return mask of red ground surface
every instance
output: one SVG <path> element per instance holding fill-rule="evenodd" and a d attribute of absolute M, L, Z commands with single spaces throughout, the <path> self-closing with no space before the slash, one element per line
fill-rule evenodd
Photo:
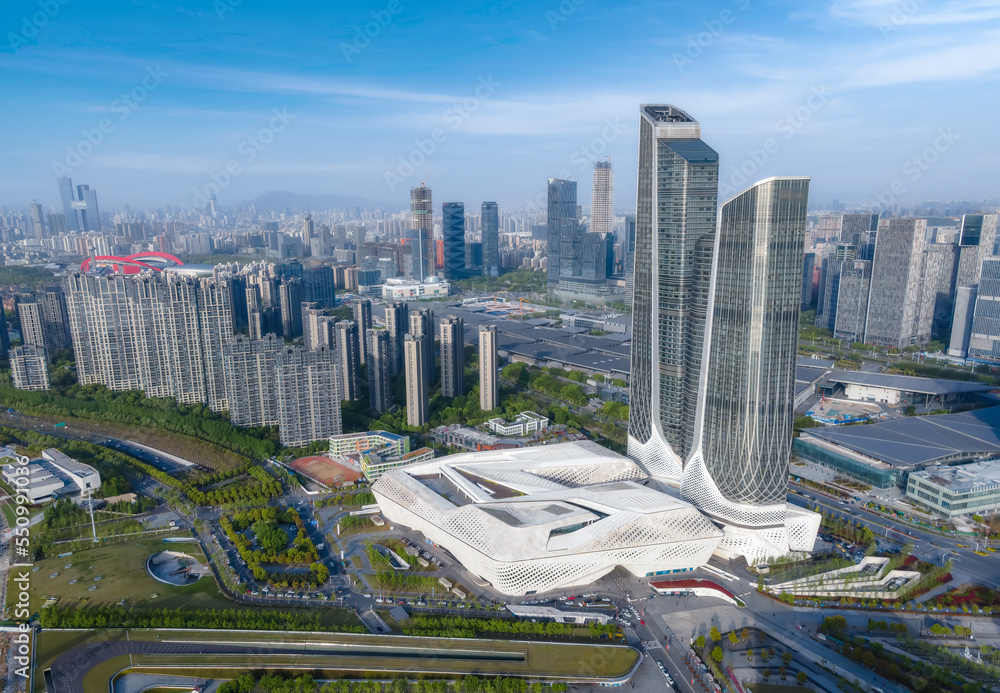
<path fill-rule="evenodd" d="M 333 488 L 352 483 L 361 478 L 362 474 L 350 468 L 337 463 L 325 456 L 310 456 L 297 459 L 288 465 L 297 472 L 326 486 Z"/>

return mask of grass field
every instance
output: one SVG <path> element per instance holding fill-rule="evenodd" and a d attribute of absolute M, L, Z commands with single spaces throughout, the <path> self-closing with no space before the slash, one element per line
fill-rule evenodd
<path fill-rule="evenodd" d="M 48 597 L 58 599 L 58 605 L 63 608 L 80 604 L 91 605 L 113 605 L 125 598 L 129 606 L 165 608 L 205 609 L 232 608 L 237 606 L 220 593 L 214 581 L 209 577 L 203 578 L 193 585 L 177 587 L 158 582 L 149 575 L 145 567 L 146 558 L 153 553 L 169 548 L 190 553 L 200 560 L 205 560 L 197 543 L 167 544 L 158 538 L 111 544 L 101 544 L 66 557 L 41 559 L 34 564 L 40 569 L 31 573 L 30 601 L 32 612 L 37 611 Z M 79 580 L 75 585 L 68 584 L 71 579 Z M 58 577 L 50 578 L 52 573 L 58 573 Z M 88 591 L 95 584 L 98 589 Z M 99 576 L 103 579 L 94 581 Z"/>
<path fill-rule="evenodd" d="M 440 673 L 445 675 L 482 674 L 502 674 L 535 678 L 571 679 L 575 677 L 618 677 L 628 672 L 637 660 L 637 652 L 629 647 L 581 644 L 532 643 L 482 639 L 462 640 L 320 633 L 274 633 L 219 631 L 214 632 L 166 630 L 150 631 L 135 630 L 127 632 L 129 640 L 201 642 L 220 645 L 235 644 L 278 647 L 287 646 L 295 651 L 263 655 L 227 655 L 209 653 L 201 655 L 147 654 L 133 656 L 134 665 L 141 670 L 192 676 L 225 676 L 248 668 L 310 671 L 318 679 L 342 677 L 346 672 L 383 672 Z M 92 640 L 124 640 L 127 636 L 122 630 L 81 632 L 45 631 L 39 636 L 36 672 L 44 671 L 62 652 Z M 85 690 L 105 690 L 109 677 L 128 663 L 127 656 L 103 662 L 85 676 Z M 408 657 L 355 656 L 350 653 L 351 647 L 370 648 L 389 648 L 395 653 L 413 648 L 413 655 Z M 519 656 L 512 660 L 491 659 L 498 653 Z M 466 659 L 448 658 L 448 652 L 461 650 Z M 426 656 L 428 650 L 435 654 L 434 659 Z M 34 691 L 44 690 L 35 683 Z"/>

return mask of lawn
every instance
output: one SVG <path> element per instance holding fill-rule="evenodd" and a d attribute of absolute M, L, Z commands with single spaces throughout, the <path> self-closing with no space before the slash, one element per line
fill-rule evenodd
<path fill-rule="evenodd" d="M 62 609 L 78 604 L 112 606 L 124 598 L 130 606 L 146 607 L 198 609 L 231 608 L 237 606 L 220 593 L 213 579 L 206 576 L 191 586 L 177 587 L 155 581 L 146 571 L 145 562 L 150 554 L 167 549 L 189 552 L 201 561 L 205 559 L 197 543 L 168 544 L 157 538 L 100 545 L 60 558 L 56 557 L 39 560 L 34 564 L 40 568 L 31 573 L 30 604 L 33 612 L 37 611 L 48 598 L 55 598 Z M 97 585 L 97 589 L 91 592 L 87 588 Z M 77 580 L 76 584 L 68 584 L 73 579 Z M 58 572 L 57 578 L 49 576 Z"/>

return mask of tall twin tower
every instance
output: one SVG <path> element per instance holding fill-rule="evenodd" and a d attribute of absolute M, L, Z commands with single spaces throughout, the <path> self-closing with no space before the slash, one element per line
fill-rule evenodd
<path fill-rule="evenodd" d="M 758 182 L 718 207 L 719 155 L 700 139 L 700 125 L 685 112 L 668 105 L 641 105 L 634 269 L 632 364 L 628 454 L 661 484 L 679 489 L 681 496 L 725 528 L 719 552 L 751 561 L 811 549 L 819 527 L 819 515 L 786 504 L 792 430 L 795 368 L 809 178 L 775 177 Z"/>

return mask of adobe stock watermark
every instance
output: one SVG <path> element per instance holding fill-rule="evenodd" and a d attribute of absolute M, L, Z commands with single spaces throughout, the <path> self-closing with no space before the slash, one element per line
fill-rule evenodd
<path fill-rule="evenodd" d="M 12 658 L 17 667 L 14 673 L 27 680 L 31 663 L 31 634 L 30 619 L 33 611 L 30 607 L 31 569 L 33 565 L 33 555 L 30 544 L 30 527 L 29 508 L 32 503 L 27 491 L 31 481 L 30 460 L 27 456 L 18 455 L 9 466 L 11 484 L 14 488 L 14 512 L 15 518 L 11 528 L 10 560 L 11 582 L 14 589 L 8 589 L 7 601 L 11 608 L 11 614 L 17 625 L 18 634 L 11 639 Z"/>
<path fill-rule="evenodd" d="M 353 41 L 351 43 L 341 42 L 339 47 L 347 63 L 351 63 L 354 56 L 359 54 L 370 45 L 372 41 L 380 35 L 382 31 L 392 25 L 394 17 L 402 12 L 403 8 L 400 0 L 390 0 L 384 9 L 370 11 L 371 19 L 360 25 L 356 24 L 352 27 L 354 31 Z"/>
<path fill-rule="evenodd" d="M 236 7 L 242 4 L 243 0 L 213 0 L 213 6 L 220 21 L 224 21 L 226 15 L 234 11 Z"/>
<path fill-rule="evenodd" d="M 890 209 L 908 190 L 907 181 L 912 184 L 920 180 L 926 172 L 930 170 L 943 154 L 949 150 L 961 136 L 953 131 L 951 127 L 937 129 L 936 136 L 931 144 L 905 162 L 901 168 L 902 177 L 894 179 L 886 190 L 875 191 L 874 196 L 883 209 Z"/>
<path fill-rule="evenodd" d="M 551 31 L 556 31 L 559 25 L 567 21 L 586 0 L 562 0 L 555 10 L 550 9 L 545 12 L 545 16 Z"/>
<path fill-rule="evenodd" d="M 730 165 L 728 178 L 724 179 L 720 170 L 719 191 L 720 199 L 728 199 L 744 188 L 749 183 L 754 182 L 754 177 L 764 166 L 769 159 L 780 150 L 783 142 L 788 140 L 804 127 L 816 113 L 825 107 L 831 97 L 824 84 L 810 88 L 810 93 L 803 104 L 781 116 L 773 125 L 777 136 L 766 137 L 758 147 L 753 147 L 746 150 L 746 156 L 741 163 Z"/>
<path fill-rule="evenodd" d="M 157 89 L 169 75 L 159 64 L 154 67 L 147 66 L 145 74 L 141 80 L 127 92 L 122 93 L 110 103 L 109 110 L 118 116 L 116 120 L 108 117 L 100 119 L 94 128 L 86 128 L 81 131 L 82 138 L 74 145 L 67 145 L 65 155 L 61 161 L 52 161 L 52 169 L 57 177 L 68 176 L 90 156 L 117 128 L 118 124 L 126 120 L 148 98 L 149 94 Z"/>
<path fill-rule="evenodd" d="M 200 187 L 193 188 L 192 205 L 185 211 L 193 211 L 207 206 L 212 195 L 217 195 L 229 187 L 235 177 L 242 173 L 245 165 L 253 162 L 275 139 L 278 134 L 284 131 L 296 116 L 287 112 L 287 108 L 279 109 L 275 108 L 267 125 L 241 141 L 236 148 L 237 158 L 230 159 L 219 171 L 210 171 L 208 175 L 210 180 Z"/>
<path fill-rule="evenodd" d="M 888 17 L 879 21 L 877 26 L 884 38 L 888 38 L 890 34 L 898 30 L 912 19 L 922 8 L 926 4 L 927 0 L 901 0 L 892 6 L 892 10 Z"/>
<path fill-rule="evenodd" d="M 458 131 L 462 126 L 494 93 L 502 83 L 495 80 L 491 74 L 486 77 L 480 77 L 479 82 L 472 93 L 450 107 L 441 115 L 446 127 L 436 127 L 424 138 L 414 139 L 414 148 L 406 155 L 400 155 L 395 171 L 386 170 L 383 175 L 389 190 L 393 191 L 411 176 L 448 140 L 450 133 Z"/>
<path fill-rule="evenodd" d="M 576 148 L 569 156 L 568 163 L 572 168 L 564 168 L 554 178 L 572 180 L 574 175 L 579 175 L 592 166 L 594 161 L 599 158 L 607 152 L 610 144 L 616 141 L 626 130 L 619 117 L 606 119 L 600 134 Z M 525 203 L 528 211 L 540 211 L 547 208 L 547 191 L 543 191 L 533 198 L 526 198 Z"/>
<path fill-rule="evenodd" d="M 727 8 L 721 11 L 717 17 L 701 22 L 706 30 L 687 36 L 683 53 L 676 51 L 671 56 L 678 73 L 683 73 L 685 66 L 692 64 L 697 59 L 724 34 L 727 27 L 735 22 L 737 15 L 733 10 Z M 739 11 L 744 11 L 750 7 L 750 0 L 731 0 Z"/>
<path fill-rule="evenodd" d="M 38 35 L 39 31 L 50 23 L 60 11 L 61 7 L 67 5 L 71 0 L 40 0 L 37 4 L 39 10 L 29 15 L 22 16 L 22 21 L 19 32 L 8 32 L 7 38 L 10 47 L 16 55 L 21 46 L 28 45 Z"/>

